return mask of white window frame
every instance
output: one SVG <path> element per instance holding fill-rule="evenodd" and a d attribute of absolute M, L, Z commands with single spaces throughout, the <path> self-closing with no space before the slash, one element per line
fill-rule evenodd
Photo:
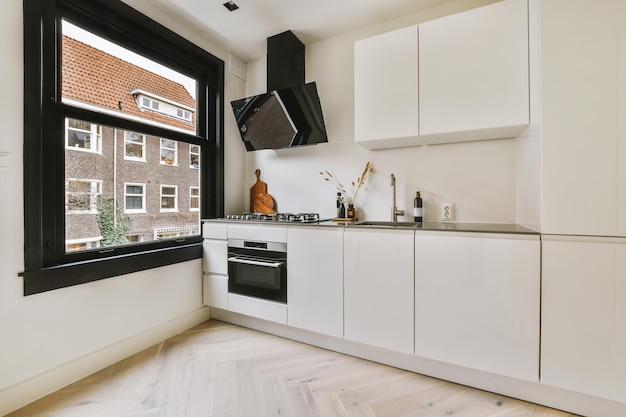
<path fill-rule="evenodd" d="M 146 135 L 137 132 L 129 131 L 124 131 L 124 159 L 127 160 L 146 162 L 146 154 L 147 150 L 146 143 Z M 127 155 L 126 148 L 127 144 L 138 145 L 142 145 L 142 157 L 136 157 Z M 140 143 L 129 138 L 130 134 L 137 135 L 142 138 L 142 142 Z"/>
<path fill-rule="evenodd" d="M 168 185 L 162 184 L 160 187 L 160 212 L 178 212 L 178 185 Z M 174 208 L 163 208 L 163 197 L 171 198 L 169 197 L 174 197 Z M 174 194 L 164 194 L 163 191 L 164 188 L 174 188 Z"/>
<path fill-rule="evenodd" d="M 161 138 L 160 141 L 160 165 L 178 166 L 178 141 L 171 139 Z M 174 159 L 172 164 L 168 164 L 164 159 L 163 150 L 168 151 L 173 151 L 174 155 Z M 172 148 L 164 146 L 164 141 L 170 141 L 174 143 L 174 148 Z"/>
<path fill-rule="evenodd" d="M 189 207 L 191 212 L 195 212 L 199 211 L 200 203 L 200 187 L 198 186 L 190 186 L 189 191 Z M 192 207 L 192 200 L 193 200 L 196 199 L 197 201 L 197 208 Z M 192 190 L 194 190 L 198 191 L 196 195 L 193 194 Z"/>
<path fill-rule="evenodd" d="M 190 144 L 189 147 L 189 168 L 194 169 L 199 169 L 200 167 L 200 157 L 201 147 L 198 145 L 194 145 Z M 196 166 L 192 164 L 192 155 L 196 155 L 198 163 L 198 165 Z M 192 149 L 197 149 L 197 152 Z"/>
<path fill-rule="evenodd" d="M 146 213 L 146 184 L 142 183 L 138 183 L 124 182 L 124 213 Z M 127 197 L 132 197 L 136 197 L 141 196 L 142 200 L 142 209 L 127 209 Z M 142 187 L 143 193 L 141 194 L 131 194 L 127 193 L 127 186 L 137 186 Z"/>
<path fill-rule="evenodd" d="M 79 119 L 74 119 L 66 117 L 65 120 L 65 143 L 66 149 L 84 152 L 96 153 L 101 154 L 102 152 L 102 130 L 101 126 L 94 123 L 87 122 Z M 75 131 L 91 135 L 90 148 L 83 148 L 75 146 L 70 146 L 69 142 L 70 136 L 70 131 Z M 86 123 L 90 123 L 91 127 L 91 130 L 86 130 L 73 127 L 70 127 L 69 122 L 71 120 L 75 120 Z"/>
<path fill-rule="evenodd" d="M 65 198 L 66 206 L 66 214 L 97 214 L 97 197 L 102 194 L 102 187 L 103 181 L 101 180 L 75 178 L 68 178 Z M 89 195 L 89 209 L 82 209 L 78 210 L 69 208 L 69 197 L 72 195 Z M 69 184 L 75 182 L 89 183 L 90 192 L 72 192 Z"/>

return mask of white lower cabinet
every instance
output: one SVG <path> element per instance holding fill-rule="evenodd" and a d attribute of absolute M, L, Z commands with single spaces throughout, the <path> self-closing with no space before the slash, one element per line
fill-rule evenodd
<path fill-rule="evenodd" d="M 227 235 L 228 225 L 215 223 L 205 222 L 203 225 L 203 235 L 204 239 L 203 244 L 203 304 L 223 309 L 227 309 L 228 284 L 228 252 Z"/>
<path fill-rule="evenodd" d="M 415 355 L 475 369 L 535 382 L 539 380 L 540 290 L 540 245 L 539 236 L 442 232 L 415 232 Z"/>
<path fill-rule="evenodd" d="M 413 263 L 414 231 L 400 231 L 361 229 L 345 229 L 344 236 L 344 311 L 345 338 L 370 345 L 411 354 L 414 348 L 414 292 Z"/>
<path fill-rule="evenodd" d="M 205 273 L 203 277 L 203 304 L 226 310 L 228 306 L 228 275 L 212 274 L 207 274 Z"/>
<path fill-rule="evenodd" d="M 542 332 L 541 383 L 626 403 L 626 238 L 608 238 L 549 236 L 544 238 L 542 250 L 543 269 L 542 274 Z"/>
<path fill-rule="evenodd" d="M 332 336 L 343 337 L 343 228 L 295 227 L 290 226 L 287 231 L 288 299 L 288 325 Z"/>

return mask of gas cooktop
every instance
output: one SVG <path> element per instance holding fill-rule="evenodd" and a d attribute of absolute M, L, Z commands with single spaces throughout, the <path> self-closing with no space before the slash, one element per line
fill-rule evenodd
<path fill-rule="evenodd" d="M 314 223 L 328 220 L 330 219 L 320 219 L 319 213 L 278 213 L 270 214 L 246 212 L 246 213 L 234 215 L 226 215 L 227 220 L 247 221 L 256 222 L 270 222 L 293 223 Z"/>

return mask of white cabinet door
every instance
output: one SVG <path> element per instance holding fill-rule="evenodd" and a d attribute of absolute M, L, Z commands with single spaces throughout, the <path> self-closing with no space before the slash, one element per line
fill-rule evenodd
<path fill-rule="evenodd" d="M 542 306 L 541 383 L 626 403 L 626 239 L 571 237 L 544 238 L 542 249 Z"/>
<path fill-rule="evenodd" d="M 418 136 L 418 83 L 417 26 L 412 26 L 355 42 L 354 73 L 355 91 L 354 95 L 355 141 L 370 149 L 377 149 L 420 144 Z"/>
<path fill-rule="evenodd" d="M 228 309 L 228 275 L 212 274 L 204 274 L 203 279 L 203 304 L 226 310 Z"/>
<path fill-rule="evenodd" d="M 490 5 L 419 24 L 419 102 L 420 134 L 427 144 L 461 141 L 516 137 L 525 129 L 529 122 L 528 24 L 527 0 L 505 0 Z"/>
<path fill-rule="evenodd" d="M 540 245 L 539 236 L 430 232 L 416 232 L 415 241 L 415 355 L 507 376 L 537 382 L 539 378 L 540 270 Z"/>
<path fill-rule="evenodd" d="M 541 59 L 542 181 L 543 233 L 558 234 L 612 236 L 626 236 L 626 117 L 626 32 L 624 21 L 626 2 L 619 0 L 604 0 L 596 2 L 573 2 L 566 0 L 540 1 L 541 28 Z"/>
<path fill-rule="evenodd" d="M 203 271 L 207 273 L 228 275 L 228 254 L 227 241 L 223 240 L 205 239 L 203 242 Z"/>
<path fill-rule="evenodd" d="M 290 227 L 287 232 L 288 300 L 288 325 L 320 333 L 343 338 L 343 228 L 303 227 Z"/>
<path fill-rule="evenodd" d="M 413 263 L 414 231 L 371 230 L 359 229 L 346 229 L 344 233 L 344 302 L 345 338 L 351 340 L 400 352 L 412 354 L 414 349 L 414 288 Z"/>

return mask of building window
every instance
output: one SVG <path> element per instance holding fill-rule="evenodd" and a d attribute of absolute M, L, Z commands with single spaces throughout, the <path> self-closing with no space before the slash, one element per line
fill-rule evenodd
<path fill-rule="evenodd" d="M 177 186 L 167 185 L 161 185 L 161 212 L 173 212 L 178 211 L 177 199 Z"/>
<path fill-rule="evenodd" d="M 101 142 L 102 142 L 100 126 L 84 121 L 70 118 L 66 118 L 66 146 L 68 149 L 85 151 L 90 152 L 101 153 Z"/>
<path fill-rule="evenodd" d="M 24 73 L 24 247 L 24 294 L 28 295 L 190 260 L 201 257 L 200 217 L 219 217 L 223 215 L 223 152 L 224 62 L 138 12 L 120 0 L 46 0 L 23 2 L 24 67 L 30 69 Z M 166 138 L 177 142 L 177 150 L 198 145 L 199 160 L 206 161 L 194 175 L 175 181 L 187 187 L 200 187 L 200 210 L 192 215 L 173 219 L 172 227 L 196 227 L 195 232 L 178 239 L 154 240 L 154 231 L 164 221 L 156 194 L 153 202 L 149 199 L 150 184 L 172 183 L 158 177 L 160 171 L 159 138 Z M 174 195 L 164 192 L 162 206 L 177 208 L 177 191 Z M 159 63 L 167 63 L 171 76 L 161 76 Z M 106 242 L 106 250 L 97 249 L 95 236 L 101 246 Z M 127 236 L 140 235 L 146 239 L 129 240 Z M 132 92 L 148 86 L 155 91 Z M 180 92 L 170 96 L 170 88 Z M 104 73 L 107 68 L 115 68 L 114 72 Z M 93 214 L 94 198 L 98 211 Z"/>
<path fill-rule="evenodd" d="M 200 191 L 199 187 L 190 187 L 190 202 L 189 200 L 190 211 L 199 211 L 200 205 Z"/>
<path fill-rule="evenodd" d="M 67 213 L 97 213 L 97 199 L 102 193 L 102 180 L 69 179 L 66 183 L 66 209 Z"/>
<path fill-rule="evenodd" d="M 73 240 L 66 240 L 66 252 L 74 252 L 87 250 L 101 247 L 100 240 L 101 242 L 101 237 L 92 237 L 88 238 Z"/>
<path fill-rule="evenodd" d="M 161 164 L 170 165 L 177 165 L 178 157 L 178 145 L 177 141 L 162 138 L 160 141 L 160 158 Z"/>
<path fill-rule="evenodd" d="M 124 194 L 124 211 L 127 213 L 145 213 L 145 203 L 146 199 L 145 190 L 145 184 L 130 184 L 126 183 L 124 186 L 125 191 Z"/>
<path fill-rule="evenodd" d="M 196 145 L 190 145 L 189 156 L 189 164 L 190 168 L 197 169 L 200 167 L 200 147 Z"/>
<path fill-rule="evenodd" d="M 183 120 L 188 122 L 192 122 L 192 114 L 195 110 L 192 108 L 164 97 L 150 97 L 145 94 L 152 94 L 144 90 L 136 89 L 131 92 L 136 98 L 138 106 L 143 110 L 148 110 L 160 113 L 167 116 Z"/>
<path fill-rule="evenodd" d="M 145 135 L 133 132 L 126 131 L 124 134 L 125 139 L 124 145 L 125 151 L 124 155 L 125 159 L 131 160 L 146 161 L 145 154 Z"/>
<path fill-rule="evenodd" d="M 157 240 L 173 239 L 182 237 L 187 236 L 194 235 L 200 232 L 199 226 L 188 226 L 186 227 L 177 227 L 161 228 L 155 229 L 154 234 L 154 239 Z"/>

